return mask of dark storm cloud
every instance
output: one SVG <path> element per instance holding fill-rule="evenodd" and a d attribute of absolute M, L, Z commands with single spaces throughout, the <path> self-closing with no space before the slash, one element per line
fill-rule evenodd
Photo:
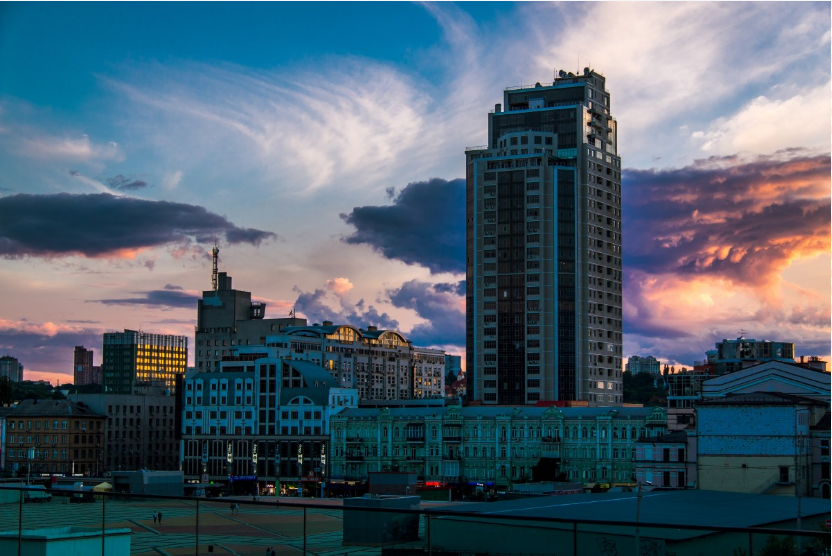
<path fill-rule="evenodd" d="M 403 283 L 400 288 L 387 290 L 387 294 L 392 304 L 396 307 L 414 310 L 418 316 L 428 321 L 415 326 L 407 336 L 417 346 L 444 345 L 465 345 L 465 317 L 463 309 L 464 282 L 449 284 L 433 284 L 416 280 Z"/>
<path fill-rule="evenodd" d="M 186 293 L 180 287 L 167 284 L 163 290 L 154 290 L 143 292 L 135 292 L 139 297 L 115 299 L 105 299 L 91 301 L 108 305 L 140 305 L 167 308 L 180 308 L 195 309 L 197 305 L 198 296 Z"/>
<path fill-rule="evenodd" d="M 349 214 L 340 215 L 345 222 L 355 227 L 356 231 L 341 240 L 351 244 L 367 244 L 387 258 L 425 267 L 433 273 L 447 272 L 460 273 L 465 272 L 465 180 L 459 179 L 449 181 L 435 178 L 428 181 L 409 183 L 396 197 L 392 206 L 371 206 L 357 207 Z M 391 197 L 395 190 L 388 187 L 387 194 Z"/>
<path fill-rule="evenodd" d="M 801 150 L 789 150 L 748 162 L 741 162 L 732 157 L 711 158 L 680 169 L 652 170 L 626 170 L 623 174 L 623 215 L 627 238 L 624 242 L 625 264 L 632 268 L 653 273 L 672 273 L 684 275 L 711 275 L 754 286 L 764 286 L 794 259 L 829 251 L 830 209 L 829 192 L 830 156 L 805 156 Z"/>
<path fill-rule="evenodd" d="M 398 322 L 385 312 L 380 314 L 374 306 L 367 306 L 363 298 L 353 306 L 348 305 L 344 300 L 339 298 L 340 310 L 334 310 L 325 302 L 334 297 L 327 290 L 317 289 L 313 292 L 304 292 L 297 287 L 293 290 L 299 294 L 294 306 L 296 312 L 305 316 L 310 323 L 320 323 L 326 320 L 331 321 L 336 324 L 349 324 L 361 328 L 365 328 L 369 325 L 376 326 L 380 329 L 398 329 Z"/>
<path fill-rule="evenodd" d="M 258 245 L 264 240 L 277 237 L 274 233 L 251 229 L 239 228 L 223 217 L 210 212 L 201 206 L 163 201 L 151 201 L 101 194 L 77 195 L 63 193 L 47 195 L 20 194 L 0 198 L 0 256 L 11 258 L 30 256 L 48 257 L 76 254 L 91 257 L 117 255 L 119 251 L 191 242 L 211 243 L 217 235 L 223 235 L 229 243 L 247 243 Z"/>
<path fill-rule="evenodd" d="M 119 191 L 133 191 L 147 187 L 149 185 L 145 181 L 124 176 L 119 174 L 113 177 L 106 179 L 106 183 L 111 189 Z"/>

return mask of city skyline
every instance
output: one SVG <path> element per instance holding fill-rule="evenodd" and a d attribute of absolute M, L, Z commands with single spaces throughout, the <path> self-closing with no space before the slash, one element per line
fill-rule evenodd
<path fill-rule="evenodd" d="M 235 286 L 268 303 L 266 318 L 286 317 L 291 309 L 310 320 L 396 328 L 418 345 L 465 353 L 464 149 L 486 143 L 486 112 L 502 99 L 503 88 L 552 81 L 558 68 L 576 72 L 588 65 L 606 77 L 618 123 L 622 172 L 624 359 L 637 353 L 688 366 L 718 341 L 745 329 L 749 338 L 794 342 L 797 355 L 830 356 L 829 3 L 674 4 L 329 4 L 323 16 L 318 5 L 64 5 L 7 3 L 0 7 L 0 68 L 0 240 L 0 355 L 11 354 L 25 366 L 25 378 L 72 381 L 72 347 L 84 344 L 101 359 L 102 333 L 126 328 L 193 337 L 198 296 L 210 287 L 212 242 L 220 245 L 220 269 L 235 276 Z M 609 30 L 593 44 L 594 29 Z"/>

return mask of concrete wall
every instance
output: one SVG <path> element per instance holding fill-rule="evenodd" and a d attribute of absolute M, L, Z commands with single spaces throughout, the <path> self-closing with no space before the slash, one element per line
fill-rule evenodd
<path fill-rule="evenodd" d="M 763 494 L 768 489 L 769 494 L 785 494 L 776 483 L 779 482 L 779 466 L 789 467 L 789 482 L 794 481 L 794 457 L 784 456 L 704 456 L 700 454 L 698 459 L 699 473 L 699 488 L 706 490 L 714 490 Z M 785 485 L 789 495 L 794 493 L 794 486 Z"/>
<path fill-rule="evenodd" d="M 698 408 L 698 456 L 739 455 L 753 456 L 758 454 L 791 456 L 795 455 L 795 407 L 762 406 L 711 406 L 703 405 Z M 808 427 L 802 427 L 804 436 L 808 434 Z"/>

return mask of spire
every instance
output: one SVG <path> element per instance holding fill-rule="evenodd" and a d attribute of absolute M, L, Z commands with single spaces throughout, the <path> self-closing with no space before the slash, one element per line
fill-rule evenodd
<path fill-rule="evenodd" d="M 213 262 L 212 271 L 212 290 L 217 291 L 218 289 L 218 256 L 219 250 L 216 244 L 216 239 L 212 251 L 212 264 Z"/>

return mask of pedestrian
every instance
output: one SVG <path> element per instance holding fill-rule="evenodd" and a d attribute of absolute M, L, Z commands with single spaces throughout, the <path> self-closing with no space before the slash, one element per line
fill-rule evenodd
<path fill-rule="evenodd" d="M 234 503 L 230 504 L 230 514 L 233 515 L 234 515 Z"/>
<path fill-rule="evenodd" d="M 239 515 L 239 504 L 237 503 L 234 504 L 235 514 Z"/>
<path fill-rule="evenodd" d="M 157 521 L 157 514 L 154 512 L 152 515 L 153 521 L 155 525 Z"/>
<path fill-rule="evenodd" d="M 158 522 L 160 526 L 162 522 L 162 513 L 160 510 L 158 513 Z"/>

